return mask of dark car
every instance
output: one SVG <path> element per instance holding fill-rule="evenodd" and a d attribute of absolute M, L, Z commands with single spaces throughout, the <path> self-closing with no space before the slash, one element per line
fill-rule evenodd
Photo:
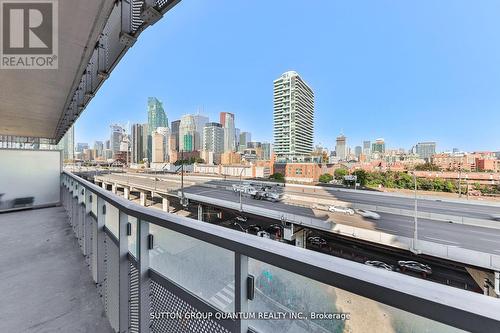
<path fill-rule="evenodd" d="M 416 261 L 398 261 L 398 265 L 403 272 L 407 270 L 419 273 L 424 277 L 425 277 L 432 274 L 432 270 L 430 266 Z"/>
<path fill-rule="evenodd" d="M 323 246 L 327 245 L 327 241 L 326 240 L 322 238 L 317 236 L 312 236 L 314 237 L 309 237 L 307 240 L 310 244 L 318 246 Z"/>
<path fill-rule="evenodd" d="M 381 261 L 371 260 L 373 261 L 366 261 L 365 264 L 374 267 L 384 269 L 389 271 L 393 271 L 394 269 L 394 267 Z"/>

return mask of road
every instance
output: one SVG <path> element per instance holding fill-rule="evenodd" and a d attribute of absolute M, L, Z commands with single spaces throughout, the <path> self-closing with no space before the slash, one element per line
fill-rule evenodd
<path fill-rule="evenodd" d="M 426 240 L 432 242 L 500 255 L 500 230 L 494 229 L 489 229 L 467 225 L 447 223 L 428 219 L 419 218 L 419 239 Z M 276 203 L 256 200 L 243 196 L 243 203 L 246 204 L 299 215 L 321 219 L 352 226 L 381 231 L 398 236 L 413 237 L 413 217 L 404 216 L 384 213 L 380 213 L 381 218 L 377 220 L 367 220 L 358 215 L 350 216 L 342 214 L 333 214 L 319 211 L 309 208 L 291 205 L 280 202 Z M 150 177 L 127 175 L 108 175 L 103 176 L 110 181 L 115 181 L 129 184 L 138 188 L 155 189 L 160 192 L 169 192 L 175 196 L 179 187 L 178 181 L 169 181 L 171 176 L 166 176 L 162 181 L 156 181 Z M 195 185 L 185 188 L 186 193 L 198 194 L 211 198 L 226 200 L 230 202 L 239 202 L 239 196 L 233 192 L 219 188 L 212 188 Z M 385 206 L 391 203 L 392 199 L 405 204 L 405 198 L 382 196 L 374 196 L 376 200 L 391 199 Z M 339 191 L 334 194 L 342 193 L 339 195 L 355 198 L 359 194 Z M 476 210 L 484 207 L 472 205 Z M 433 202 L 438 206 L 445 202 Z M 218 184 L 227 182 L 216 180 Z M 428 207 L 434 207 L 428 201 Z M 445 203 L 453 205 L 461 205 L 453 203 Z M 425 200 L 419 200 L 420 204 Z"/>
<path fill-rule="evenodd" d="M 414 209 L 414 198 L 386 195 L 374 194 L 369 191 L 347 192 L 336 189 L 320 189 L 315 192 L 311 189 L 304 189 L 304 193 L 298 188 L 286 188 L 286 192 L 288 193 L 311 197 L 318 197 L 349 202 L 353 202 L 363 204 L 381 206 L 400 209 L 410 210 Z M 477 204 L 449 202 L 445 201 L 438 201 L 434 199 L 426 199 L 418 198 L 418 210 L 422 211 L 448 215 L 461 216 L 483 219 L 488 219 L 494 214 L 500 214 L 500 206 L 477 205 Z"/>
<path fill-rule="evenodd" d="M 388 207 L 392 208 L 410 210 L 414 210 L 414 198 L 408 196 L 389 194 L 371 191 L 361 190 L 355 191 L 347 191 L 342 189 L 325 187 L 321 188 L 316 188 L 309 186 L 299 187 L 295 186 L 285 186 L 285 193 L 301 195 L 307 197 L 318 197 L 346 202 Z M 486 205 L 479 203 L 471 203 L 466 200 L 459 202 L 448 201 L 437 199 L 429 199 L 418 197 L 418 211 L 482 219 L 490 219 L 492 215 L 500 214 L 500 205 Z M 229 187 L 241 181 L 231 179 L 225 180 L 215 178 L 189 175 L 185 177 L 185 181 L 194 182 L 199 185 L 203 184 L 220 187 Z M 180 181 L 180 175 L 161 174 L 155 176 L 159 179 Z M 151 174 L 138 176 L 141 177 L 153 177 L 156 175 Z"/>

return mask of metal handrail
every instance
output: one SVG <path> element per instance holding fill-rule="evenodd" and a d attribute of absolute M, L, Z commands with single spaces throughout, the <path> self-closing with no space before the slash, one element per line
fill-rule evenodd
<path fill-rule="evenodd" d="M 500 328 L 500 300 L 474 293 L 392 272 L 385 271 L 358 263 L 262 238 L 192 219 L 161 211 L 147 208 L 113 194 L 65 170 L 63 173 L 120 210 L 129 215 L 148 222 L 263 262 L 320 282 L 429 319 L 472 332 L 492 332 Z"/>

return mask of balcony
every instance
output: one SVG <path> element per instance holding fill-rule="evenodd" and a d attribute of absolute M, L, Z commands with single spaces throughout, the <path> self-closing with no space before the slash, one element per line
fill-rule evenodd
<path fill-rule="evenodd" d="M 500 326 L 500 316 L 496 299 L 386 271 L 315 252 L 134 204 L 71 173 L 63 172 L 60 180 L 61 206 L 2 214 L 0 220 L 4 228 L 0 255 L 2 267 L 10 267 L 1 273 L 2 311 L 1 331 L 39 331 L 144 332 L 336 332 L 343 331 L 364 332 L 370 330 L 376 332 L 403 331 L 457 332 L 461 329 L 474 332 L 492 332 Z M 326 320 L 312 319 L 311 313 L 338 318 Z M 27 311 L 31 320 L 25 321 Z"/>

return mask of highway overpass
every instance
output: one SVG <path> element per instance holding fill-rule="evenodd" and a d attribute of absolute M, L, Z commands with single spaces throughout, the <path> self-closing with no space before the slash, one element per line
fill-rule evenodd
<path fill-rule="evenodd" d="M 240 196 L 229 190 L 235 181 L 226 181 L 218 179 L 206 179 L 202 177 L 185 177 L 184 196 L 193 202 L 208 206 L 213 206 L 238 211 L 242 209 L 243 213 L 274 219 L 279 222 L 286 221 L 296 226 L 319 230 L 406 250 L 411 250 L 413 243 L 413 217 L 380 212 L 381 220 L 367 220 L 357 215 L 351 216 L 330 213 L 309 207 L 289 204 L 285 202 L 275 203 L 255 200 L 244 196 L 240 206 Z M 419 238 L 416 248 L 425 254 L 492 270 L 500 270 L 500 230 L 463 224 L 449 223 L 440 220 L 419 218 Z M 180 185 L 180 176 L 168 175 L 111 174 L 96 177 L 96 183 L 109 184 L 114 191 L 119 187 L 127 188 L 128 193 L 135 190 L 141 193 L 145 200 L 147 193 L 157 196 L 162 196 L 167 203 L 171 197 L 178 198 Z M 396 205 L 407 208 L 412 199 L 390 195 L 379 195 L 368 193 L 354 193 L 347 191 L 334 191 L 336 200 L 338 192 L 342 197 L 356 200 L 360 197 L 372 203 L 388 205 Z M 482 208 L 488 209 L 488 214 L 495 214 L 499 209 L 493 206 L 469 204 L 465 206 L 455 202 L 446 202 L 448 209 L 456 214 L 468 214 L 475 217 L 486 215 L 474 215 L 475 211 L 480 214 Z M 418 200 L 425 211 L 432 212 L 438 210 L 441 203 L 430 200 Z M 297 187 L 286 186 L 284 192 L 297 194 Z M 310 188 L 306 187 L 305 197 L 309 197 L 315 193 L 309 193 Z M 324 197 L 328 194 L 320 193 L 319 197 Z"/>

